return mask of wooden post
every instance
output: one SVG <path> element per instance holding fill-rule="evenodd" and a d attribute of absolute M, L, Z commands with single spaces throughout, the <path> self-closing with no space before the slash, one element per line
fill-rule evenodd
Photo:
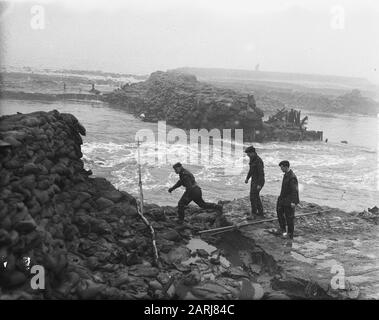
<path fill-rule="evenodd" d="M 140 200 L 140 208 L 142 215 L 144 211 L 144 199 L 143 194 L 142 179 L 141 172 L 140 155 L 140 142 L 138 138 L 137 142 L 138 160 L 138 170 L 139 182 Z"/>
<path fill-rule="evenodd" d="M 150 230 L 150 231 L 152 238 L 152 243 L 154 254 L 154 259 L 156 266 L 159 266 L 159 260 L 158 251 L 156 245 L 156 237 L 154 228 L 152 226 L 146 218 L 143 213 L 144 213 L 144 199 L 143 195 L 142 178 L 141 172 L 140 155 L 140 142 L 138 138 L 137 142 L 138 160 L 138 173 L 139 179 L 140 199 L 140 207 L 139 209 L 137 205 L 137 211 L 140 216 L 145 224 Z"/>

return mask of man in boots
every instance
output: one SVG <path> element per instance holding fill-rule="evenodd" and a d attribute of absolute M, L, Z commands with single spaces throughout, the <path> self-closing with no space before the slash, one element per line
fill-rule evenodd
<path fill-rule="evenodd" d="M 298 181 L 296 176 L 292 170 L 290 169 L 290 165 L 289 161 L 285 160 L 279 163 L 280 168 L 284 174 L 282 182 L 281 192 L 277 202 L 277 214 L 280 230 L 277 230 L 277 234 L 281 233 L 283 237 L 293 239 L 294 231 L 294 226 L 295 210 L 296 206 L 299 202 Z"/>
<path fill-rule="evenodd" d="M 181 163 L 177 163 L 173 165 L 174 170 L 179 176 L 179 181 L 172 187 L 168 189 L 169 193 L 181 186 L 185 187 L 186 191 L 181 198 L 178 203 L 178 222 L 183 224 L 184 220 L 184 214 L 185 208 L 192 200 L 200 207 L 204 209 L 214 209 L 221 213 L 222 213 L 222 206 L 214 203 L 208 203 L 203 200 L 202 195 L 202 189 L 198 186 L 192 173 L 187 170 L 183 167 Z"/>
<path fill-rule="evenodd" d="M 259 194 L 263 187 L 265 182 L 264 169 L 264 164 L 261 158 L 258 156 L 254 147 L 250 146 L 244 151 L 248 156 L 250 160 L 249 164 L 250 168 L 245 181 L 246 185 L 251 177 L 250 195 L 251 209 L 251 213 L 248 217 L 248 219 L 252 219 L 254 214 L 262 217 L 264 216 L 262 203 Z"/>

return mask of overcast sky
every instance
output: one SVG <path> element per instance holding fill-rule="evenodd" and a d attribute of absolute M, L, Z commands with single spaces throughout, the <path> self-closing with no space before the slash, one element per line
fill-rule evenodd
<path fill-rule="evenodd" d="M 329 74 L 364 77 L 379 84 L 379 1 L 314 0 L 264 0 L 260 1 L 246 0 L 100 0 L 57 0 L 53 1 L 14 1 L 7 3 L 1 1 L 2 44 L 2 65 L 25 66 L 44 68 L 86 69 L 133 73 L 145 73 L 185 66 L 253 69 L 259 62 L 261 70 L 270 71 Z M 37 13 L 31 13 L 32 7 L 40 3 L 44 9 L 45 24 L 43 29 L 32 29 Z"/>

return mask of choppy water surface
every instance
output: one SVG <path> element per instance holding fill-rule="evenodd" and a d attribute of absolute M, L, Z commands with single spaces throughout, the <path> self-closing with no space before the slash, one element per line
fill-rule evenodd
<path fill-rule="evenodd" d="M 379 118 L 358 116 L 310 114 L 309 128 L 324 131 L 324 138 L 328 138 L 328 143 L 323 142 L 271 143 L 254 144 L 265 163 L 266 181 L 262 194 L 278 194 L 280 190 L 282 174 L 278 166 L 279 160 L 288 159 L 299 179 L 301 200 L 337 207 L 347 210 L 359 210 L 379 204 L 378 179 L 379 164 L 377 156 Z M 143 129 L 151 129 L 157 137 L 157 124 L 140 121 L 124 111 L 112 108 L 103 103 L 65 101 L 48 103 L 16 100 L 1 100 L 1 114 L 26 113 L 34 111 L 49 111 L 54 109 L 74 114 L 87 129 L 87 136 L 83 138 L 84 143 L 82 147 L 86 167 L 93 170 L 95 175 L 105 177 L 121 189 L 136 195 L 138 191 L 138 183 L 135 136 L 137 131 Z M 209 163 L 188 164 L 187 156 L 192 154 L 198 145 L 176 144 L 168 149 L 167 153 L 161 148 L 150 145 L 148 150 L 142 149 L 142 159 L 150 158 L 150 162 L 142 165 L 145 201 L 161 204 L 176 204 L 182 193 L 179 189 L 170 195 L 166 190 L 175 183 L 177 178 L 171 167 L 173 162 L 180 161 L 192 171 L 203 189 L 204 197 L 208 200 L 234 199 L 248 195 L 249 187 L 244 181 L 248 168 L 248 159 L 241 153 L 234 159 L 234 163 L 224 159 L 211 158 Z M 163 154 L 167 156 L 167 162 L 152 163 L 151 159 L 155 156 L 162 158 Z M 242 170 L 235 163 L 243 164 Z M 346 140 L 348 144 L 342 144 L 340 140 Z M 167 127 L 168 131 L 173 128 Z"/>

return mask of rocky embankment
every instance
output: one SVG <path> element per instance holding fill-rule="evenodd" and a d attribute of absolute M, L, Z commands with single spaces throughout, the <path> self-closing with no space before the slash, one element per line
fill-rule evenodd
<path fill-rule="evenodd" d="M 117 89 L 113 93 L 105 95 L 105 100 L 112 104 L 120 106 L 137 116 L 144 114 L 146 121 L 154 121 L 165 120 L 168 124 L 185 129 L 197 128 L 214 129 L 243 129 L 245 141 L 270 141 L 274 140 L 285 141 L 314 140 L 320 140 L 320 134 L 297 127 L 288 128 L 284 127 L 276 127 L 263 121 L 264 113 L 256 104 L 254 95 L 245 95 L 229 89 L 224 89 L 205 83 L 197 81 L 196 77 L 192 75 L 174 72 L 164 72 L 158 71 L 151 74 L 149 78 L 145 81 L 125 86 L 121 89 Z"/>
<path fill-rule="evenodd" d="M 159 261 L 155 263 L 150 231 L 136 210 L 136 199 L 126 192 L 117 190 L 105 179 L 91 177 L 91 173 L 83 168 L 82 155 L 80 147 L 85 130 L 74 116 L 56 111 L 4 116 L 0 118 L 0 154 L 1 158 L 0 191 L 0 299 L 158 299 L 181 298 L 204 299 L 273 298 L 272 292 L 266 292 L 257 284 L 251 271 L 232 265 L 224 258 L 222 250 L 212 248 L 207 250 L 190 246 L 193 234 L 200 230 L 221 226 L 226 223 L 225 218 L 216 212 L 190 207 L 187 213 L 185 226 L 175 224 L 176 208 L 145 205 L 145 216 L 155 230 Z M 41 266 L 45 269 L 43 289 L 33 288 L 31 284 L 33 266 Z M 274 262 L 262 271 L 273 277 L 278 268 Z M 260 259 L 265 256 L 263 251 L 255 248 L 254 255 Z"/>

